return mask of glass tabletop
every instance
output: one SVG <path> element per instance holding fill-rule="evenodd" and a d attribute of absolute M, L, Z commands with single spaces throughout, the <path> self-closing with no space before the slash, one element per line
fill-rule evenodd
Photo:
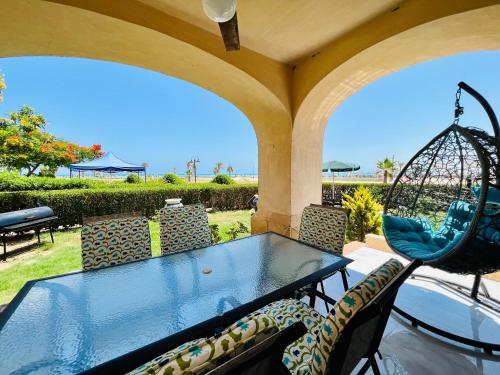
<path fill-rule="evenodd" d="M 205 248 L 92 271 L 76 273 L 28 282 L 0 317 L 0 374 L 72 374 L 84 371 L 171 336 L 246 305 L 255 303 L 255 309 L 273 299 L 283 298 L 294 290 L 332 273 L 348 264 L 349 260 L 273 233 L 266 233 Z"/>

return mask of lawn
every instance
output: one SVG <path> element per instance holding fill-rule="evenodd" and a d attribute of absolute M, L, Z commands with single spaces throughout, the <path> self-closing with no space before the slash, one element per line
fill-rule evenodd
<path fill-rule="evenodd" d="M 32 251 L 10 258 L 7 263 L 0 264 L 0 305 L 9 302 L 26 282 L 30 280 L 81 270 L 80 229 L 74 229 L 55 233 L 55 244 L 51 243 L 48 234 L 42 234 L 43 244 Z M 252 211 L 226 211 L 226 212 L 209 213 L 209 223 L 219 225 L 222 241 L 228 241 L 231 237 L 226 233 L 230 226 L 239 221 L 250 228 L 250 218 Z M 153 256 L 160 256 L 159 223 L 150 220 L 150 228 L 152 243 L 152 250 Z M 249 234 L 240 234 L 240 238 Z"/>

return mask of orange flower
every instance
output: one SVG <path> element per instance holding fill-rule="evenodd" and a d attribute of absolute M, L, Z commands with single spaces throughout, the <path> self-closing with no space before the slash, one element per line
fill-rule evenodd
<path fill-rule="evenodd" d="M 12 146 L 14 146 L 19 145 L 20 141 L 19 136 L 15 135 L 17 136 L 11 136 L 7 138 L 7 143 Z"/>
<path fill-rule="evenodd" d="M 102 148 L 102 145 L 100 144 L 93 144 L 91 147 L 92 150 L 96 152 L 100 152 Z"/>
<path fill-rule="evenodd" d="M 72 154 L 68 153 L 65 153 L 64 156 L 72 162 L 75 162 L 76 160 L 76 156 Z"/>

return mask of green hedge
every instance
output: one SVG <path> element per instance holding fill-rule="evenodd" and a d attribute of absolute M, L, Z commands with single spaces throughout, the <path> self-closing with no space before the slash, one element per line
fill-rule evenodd
<path fill-rule="evenodd" d="M 49 177 L 45 177 L 31 176 L 32 177 L 21 176 L 17 173 L 11 172 L 0 172 L 0 191 L 18 191 L 41 190 L 54 190 L 77 189 L 87 189 L 95 186 L 95 182 L 88 179 L 65 179 Z"/>
<path fill-rule="evenodd" d="M 182 198 L 184 204 L 201 203 L 216 210 L 237 210 L 249 208 L 248 202 L 257 192 L 257 184 L 220 185 L 209 183 L 174 185 L 161 183 L 130 185 L 124 184 L 115 187 L 44 191 L 30 191 L 0 192 L 0 212 L 5 212 L 34 207 L 38 201 L 40 204 L 50 206 L 59 217 L 59 224 L 66 226 L 80 224 L 83 216 L 96 216 L 135 211 L 141 212 L 148 217 L 152 217 L 158 209 L 164 206 L 165 199 L 172 198 Z M 367 187 L 379 202 L 383 203 L 391 185 L 387 184 L 366 183 L 362 184 L 350 183 L 335 183 L 336 196 L 340 197 L 342 192 L 352 195 L 357 186 L 363 185 Z M 331 183 L 323 183 L 323 200 L 331 200 Z"/>
<path fill-rule="evenodd" d="M 4 212 L 27 208 L 34 207 L 37 201 L 41 204 L 51 207 L 59 218 L 58 224 L 66 226 L 81 224 L 82 217 L 106 215 L 127 212 L 138 211 L 149 217 L 153 216 L 157 210 L 165 206 L 165 199 L 172 198 L 181 198 L 184 204 L 202 203 L 216 210 L 240 210 L 249 208 L 249 202 L 253 195 L 257 193 L 257 186 L 253 184 L 225 186 L 206 183 L 208 184 L 201 184 L 182 186 L 177 185 L 160 187 L 101 189 L 46 191 L 0 192 L 0 212 Z"/>

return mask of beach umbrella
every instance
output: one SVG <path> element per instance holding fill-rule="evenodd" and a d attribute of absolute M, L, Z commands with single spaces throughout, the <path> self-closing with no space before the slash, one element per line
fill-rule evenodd
<path fill-rule="evenodd" d="M 332 199 L 334 203 L 335 201 L 334 178 L 334 173 L 345 172 L 351 172 L 359 170 L 360 166 L 356 164 L 333 160 L 334 161 L 327 161 L 322 164 L 322 172 L 331 172 L 332 178 Z"/>
<path fill-rule="evenodd" d="M 360 166 L 356 164 L 333 160 L 333 161 L 324 162 L 322 165 L 322 171 L 325 172 L 333 172 L 331 173 L 340 172 L 345 172 L 356 171 L 360 169 Z"/>

